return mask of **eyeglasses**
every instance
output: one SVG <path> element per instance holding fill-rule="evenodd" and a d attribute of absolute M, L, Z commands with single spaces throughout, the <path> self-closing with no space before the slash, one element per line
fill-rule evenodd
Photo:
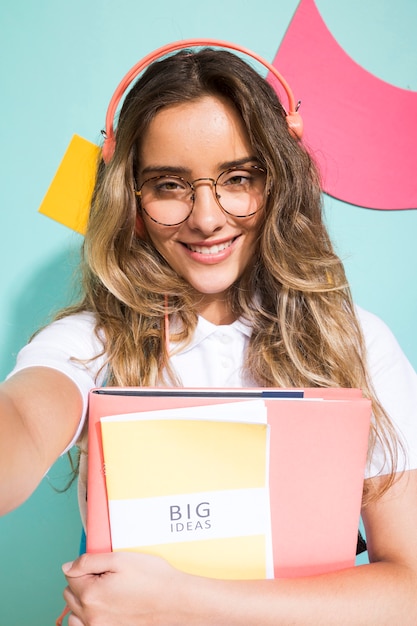
<path fill-rule="evenodd" d="M 146 179 L 135 193 L 140 198 L 142 210 L 156 223 L 165 226 L 174 226 L 179 225 L 188 219 L 194 207 L 196 183 L 208 183 L 212 184 L 216 201 L 220 208 L 226 213 L 238 218 L 246 218 L 252 216 L 263 206 L 265 193 L 266 179 L 266 170 L 258 166 L 253 165 L 242 167 L 235 167 L 222 172 L 216 179 L 210 178 L 199 178 L 190 182 L 181 176 L 173 175 L 161 175 Z"/>

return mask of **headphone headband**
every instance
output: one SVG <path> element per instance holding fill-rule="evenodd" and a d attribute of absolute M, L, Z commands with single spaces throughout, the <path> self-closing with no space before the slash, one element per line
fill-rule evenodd
<path fill-rule="evenodd" d="M 237 51 L 243 53 L 256 60 L 269 70 L 277 79 L 284 89 L 288 99 L 288 109 L 286 117 L 289 128 L 293 135 L 300 139 L 302 135 L 303 125 L 301 117 L 297 111 L 297 107 L 292 91 L 287 82 L 274 66 L 252 51 L 236 44 L 214 39 L 189 39 L 171 43 L 157 49 L 146 56 L 131 68 L 118 85 L 110 101 L 107 111 L 105 129 L 105 139 L 102 150 L 103 159 L 107 164 L 111 159 L 114 152 L 116 140 L 114 126 L 114 119 L 117 108 L 123 95 L 133 80 L 151 63 L 171 52 L 190 47 L 209 46 L 220 47 Z"/>

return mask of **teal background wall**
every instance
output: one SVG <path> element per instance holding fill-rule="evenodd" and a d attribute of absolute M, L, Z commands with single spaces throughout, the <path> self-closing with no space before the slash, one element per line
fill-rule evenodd
<path fill-rule="evenodd" d="M 0 126 L 1 164 L 0 205 L 1 245 L 0 376 L 5 376 L 12 366 L 16 352 L 36 328 L 47 320 L 50 313 L 72 299 L 75 290 L 73 278 L 81 237 L 36 212 L 73 133 L 98 142 L 109 98 L 122 76 L 142 55 L 172 40 L 195 37 L 213 37 L 241 43 L 272 61 L 299 0 L 264 0 L 260 5 L 244 0 L 213 0 L 208 4 L 184 0 L 151 2 L 134 0 L 3 0 L 0 6 L 0 83 L 2 92 Z M 64 580 L 60 570 L 61 563 L 77 555 L 80 528 L 74 487 L 60 495 L 53 489 L 64 484 L 70 471 L 66 459 L 59 461 L 31 498 L 19 509 L 0 520 L 0 626 L 44 626 L 51 624 L 61 609 Z M 356 302 L 380 315 L 392 328 L 413 365 L 417 368 L 417 334 L 413 325 L 417 317 L 416 257 L 417 211 L 380 212 L 349 206 L 326 196 L 325 209 L 330 231 L 346 265 Z M 417 4 L 414 0 L 316 0 L 319 10 L 336 39 L 357 62 L 381 78 L 403 88 L 417 90 L 417 42 L 415 35 Z"/>

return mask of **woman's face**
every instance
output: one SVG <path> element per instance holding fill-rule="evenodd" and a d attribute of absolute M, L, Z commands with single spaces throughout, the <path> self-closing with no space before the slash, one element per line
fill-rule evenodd
<path fill-rule="evenodd" d="M 212 182 L 208 178 L 216 180 L 220 173 L 235 165 L 256 165 L 256 159 L 240 117 L 228 101 L 208 96 L 197 100 L 168 107 L 156 115 L 144 136 L 140 156 L 141 167 L 137 175 L 139 186 L 148 178 L 167 174 L 180 176 L 191 182 L 201 178 L 195 185 L 193 210 L 187 220 L 177 226 L 165 226 L 154 222 L 143 209 L 142 214 L 147 232 L 155 247 L 174 270 L 202 295 L 199 313 L 214 323 L 229 323 L 233 318 L 227 308 L 225 296 L 230 287 L 242 274 L 253 257 L 259 224 L 263 217 L 263 209 L 248 218 L 234 217 L 224 212 L 216 201 Z"/>

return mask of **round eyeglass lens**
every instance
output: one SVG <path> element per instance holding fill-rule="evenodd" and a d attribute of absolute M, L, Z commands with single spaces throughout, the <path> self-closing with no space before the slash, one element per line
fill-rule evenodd
<path fill-rule="evenodd" d="M 226 212 L 236 217 L 247 217 L 257 212 L 261 207 L 263 203 L 266 177 L 265 171 L 261 168 L 253 166 L 246 168 L 234 168 L 221 173 L 217 180 L 216 185 L 217 201 Z"/>

